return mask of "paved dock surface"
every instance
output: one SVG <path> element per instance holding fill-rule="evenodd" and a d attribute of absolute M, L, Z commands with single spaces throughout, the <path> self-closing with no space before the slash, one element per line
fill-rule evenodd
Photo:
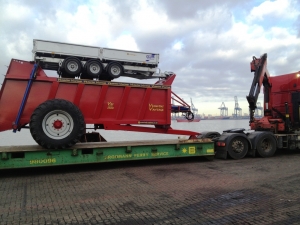
<path fill-rule="evenodd" d="M 22 224 L 72 224 L 76 225 L 93 224 L 185 224 L 279 224 L 300 224 L 300 153 L 291 152 L 283 154 L 278 152 L 273 158 L 246 158 L 242 160 L 218 160 L 208 161 L 204 158 L 167 159 L 130 162 L 37 168 L 9 170 L 0 170 L 0 225 Z"/>

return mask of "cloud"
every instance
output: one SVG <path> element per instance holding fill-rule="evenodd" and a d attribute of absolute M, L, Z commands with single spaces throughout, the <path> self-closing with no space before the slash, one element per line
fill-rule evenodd
<path fill-rule="evenodd" d="M 295 17 L 298 13 L 296 9 L 294 9 L 292 4 L 290 3 L 293 1 L 285 0 L 278 0 L 272 1 L 268 0 L 263 2 L 259 5 L 253 8 L 248 16 L 247 15 L 247 20 L 250 21 L 260 20 L 261 22 L 265 18 L 269 16 L 273 18 L 294 19 Z"/>
<path fill-rule="evenodd" d="M 0 74 L 5 74 L 11 57 L 31 61 L 32 39 L 40 39 L 131 50 L 158 53 L 160 54 L 160 67 L 162 71 L 174 71 L 177 75 L 172 87 L 173 91 L 186 99 L 192 98 L 195 106 L 199 108 L 199 113 L 219 114 L 218 108 L 223 101 L 229 109 L 229 114 L 233 113 L 234 96 L 237 96 L 244 112 L 248 112 L 246 99 L 252 82 L 253 75 L 250 71 L 249 64 L 253 56 L 259 57 L 262 53 L 268 53 L 268 69 L 272 75 L 276 75 L 299 71 L 300 60 L 298 50 L 300 43 L 300 1 L 291 0 L 259 1 L 233 0 L 226 1 L 218 0 L 213 1 L 149 0 L 135 1 L 131 0 L 117 1 L 107 0 L 99 1 L 95 0 L 85 1 L 53 1 L 47 0 L 40 2 L 32 0 L 24 1 L 13 0 L 0 2 L 0 50 L 2 54 L 0 60 Z M 125 81 L 144 83 L 154 83 L 154 80 L 140 80 L 124 78 L 119 79 Z"/>

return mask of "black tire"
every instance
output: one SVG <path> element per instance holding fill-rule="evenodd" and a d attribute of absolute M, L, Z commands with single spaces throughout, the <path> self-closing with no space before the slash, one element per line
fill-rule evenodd
<path fill-rule="evenodd" d="M 66 75 L 67 73 L 68 75 L 69 76 L 79 76 L 82 70 L 82 64 L 80 60 L 74 57 L 69 57 L 65 59 L 62 64 L 62 69 Z"/>
<path fill-rule="evenodd" d="M 257 145 L 257 150 L 258 154 L 262 157 L 270 157 L 274 155 L 276 151 L 277 146 L 276 145 L 276 141 L 272 135 L 272 134 L 267 133 L 262 135 L 259 137 L 256 147 Z"/>
<path fill-rule="evenodd" d="M 194 119 L 194 114 L 192 112 L 188 112 L 185 114 L 185 118 L 189 121 L 193 121 Z"/>
<path fill-rule="evenodd" d="M 228 152 L 229 156 L 234 159 L 241 159 L 245 157 L 248 151 L 248 143 L 246 139 L 242 137 L 238 136 L 233 138 L 232 139 L 229 143 L 228 150 Z"/>
<path fill-rule="evenodd" d="M 84 70 L 87 76 L 87 77 L 92 78 L 99 78 L 101 74 L 103 71 L 103 66 L 100 60 L 96 60 L 95 59 L 87 61 L 84 67 Z"/>
<path fill-rule="evenodd" d="M 79 108 L 72 103 L 68 101 L 60 99 L 52 99 L 54 100 L 49 100 L 39 105 L 34 111 L 31 117 L 30 122 L 30 131 L 33 138 L 38 144 L 45 148 L 50 149 L 62 149 L 70 147 L 77 143 L 85 132 L 85 123 L 84 118 Z"/>
<path fill-rule="evenodd" d="M 116 62 L 112 62 L 107 65 L 107 72 L 111 78 L 116 79 L 114 78 L 118 78 L 123 74 L 124 70 L 123 66 L 120 63 Z"/>

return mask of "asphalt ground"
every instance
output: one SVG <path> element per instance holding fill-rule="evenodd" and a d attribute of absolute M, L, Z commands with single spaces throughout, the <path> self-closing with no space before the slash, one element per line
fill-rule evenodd
<path fill-rule="evenodd" d="M 203 157 L 154 160 L 67 166 L 8 170 L 0 170 L 0 225 L 22 224 L 118 224 L 218 224 L 300 224 L 300 151 L 297 152 L 277 153 L 273 158 L 254 158 L 248 157 L 241 160 L 226 160 L 216 159 L 209 161 Z"/>

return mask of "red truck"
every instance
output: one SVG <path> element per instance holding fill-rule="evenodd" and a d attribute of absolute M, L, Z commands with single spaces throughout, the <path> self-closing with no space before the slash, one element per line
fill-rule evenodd
<path fill-rule="evenodd" d="M 177 130 L 171 128 L 171 112 L 183 112 L 188 119 L 192 119 L 192 114 L 189 105 L 175 95 L 171 90 L 171 85 L 176 75 L 171 73 L 160 79 L 154 85 L 144 84 L 115 82 L 90 79 L 83 79 L 48 77 L 38 63 L 12 59 L 6 74 L 0 93 L 0 132 L 11 129 L 15 132 L 24 128 L 29 128 L 32 136 L 37 143 L 46 149 L 68 148 L 80 141 L 87 139 L 86 124 L 93 124 L 95 129 L 118 130 L 171 134 L 188 135 L 194 139 L 199 133 L 191 131 Z M 175 98 L 179 104 L 175 106 L 171 104 L 171 98 Z"/>
<path fill-rule="evenodd" d="M 226 158 L 228 154 L 232 158 L 237 159 L 241 159 L 247 154 L 254 156 L 258 153 L 262 157 L 268 157 L 273 156 L 277 149 L 289 149 L 291 150 L 300 148 L 300 72 L 297 72 L 271 77 L 267 68 L 267 54 L 264 54 L 259 58 L 254 57 L 250 64 L 251 72 L 254 72 L 254 77 L 247 100 L 248 100 L 250 112 L 250 124 L 251 132 L 247 132 L 243 129 L 229 129 L 220 134 L 213 132 L 204 133 L 200 136 L 214 138 L 215 146 L 216 156 L 220 158 Z M 254 118 L 254 112 L 257 106 L 257 101 L 262 85 L 264 88 L 264 116 L 259 119 Z"/>

